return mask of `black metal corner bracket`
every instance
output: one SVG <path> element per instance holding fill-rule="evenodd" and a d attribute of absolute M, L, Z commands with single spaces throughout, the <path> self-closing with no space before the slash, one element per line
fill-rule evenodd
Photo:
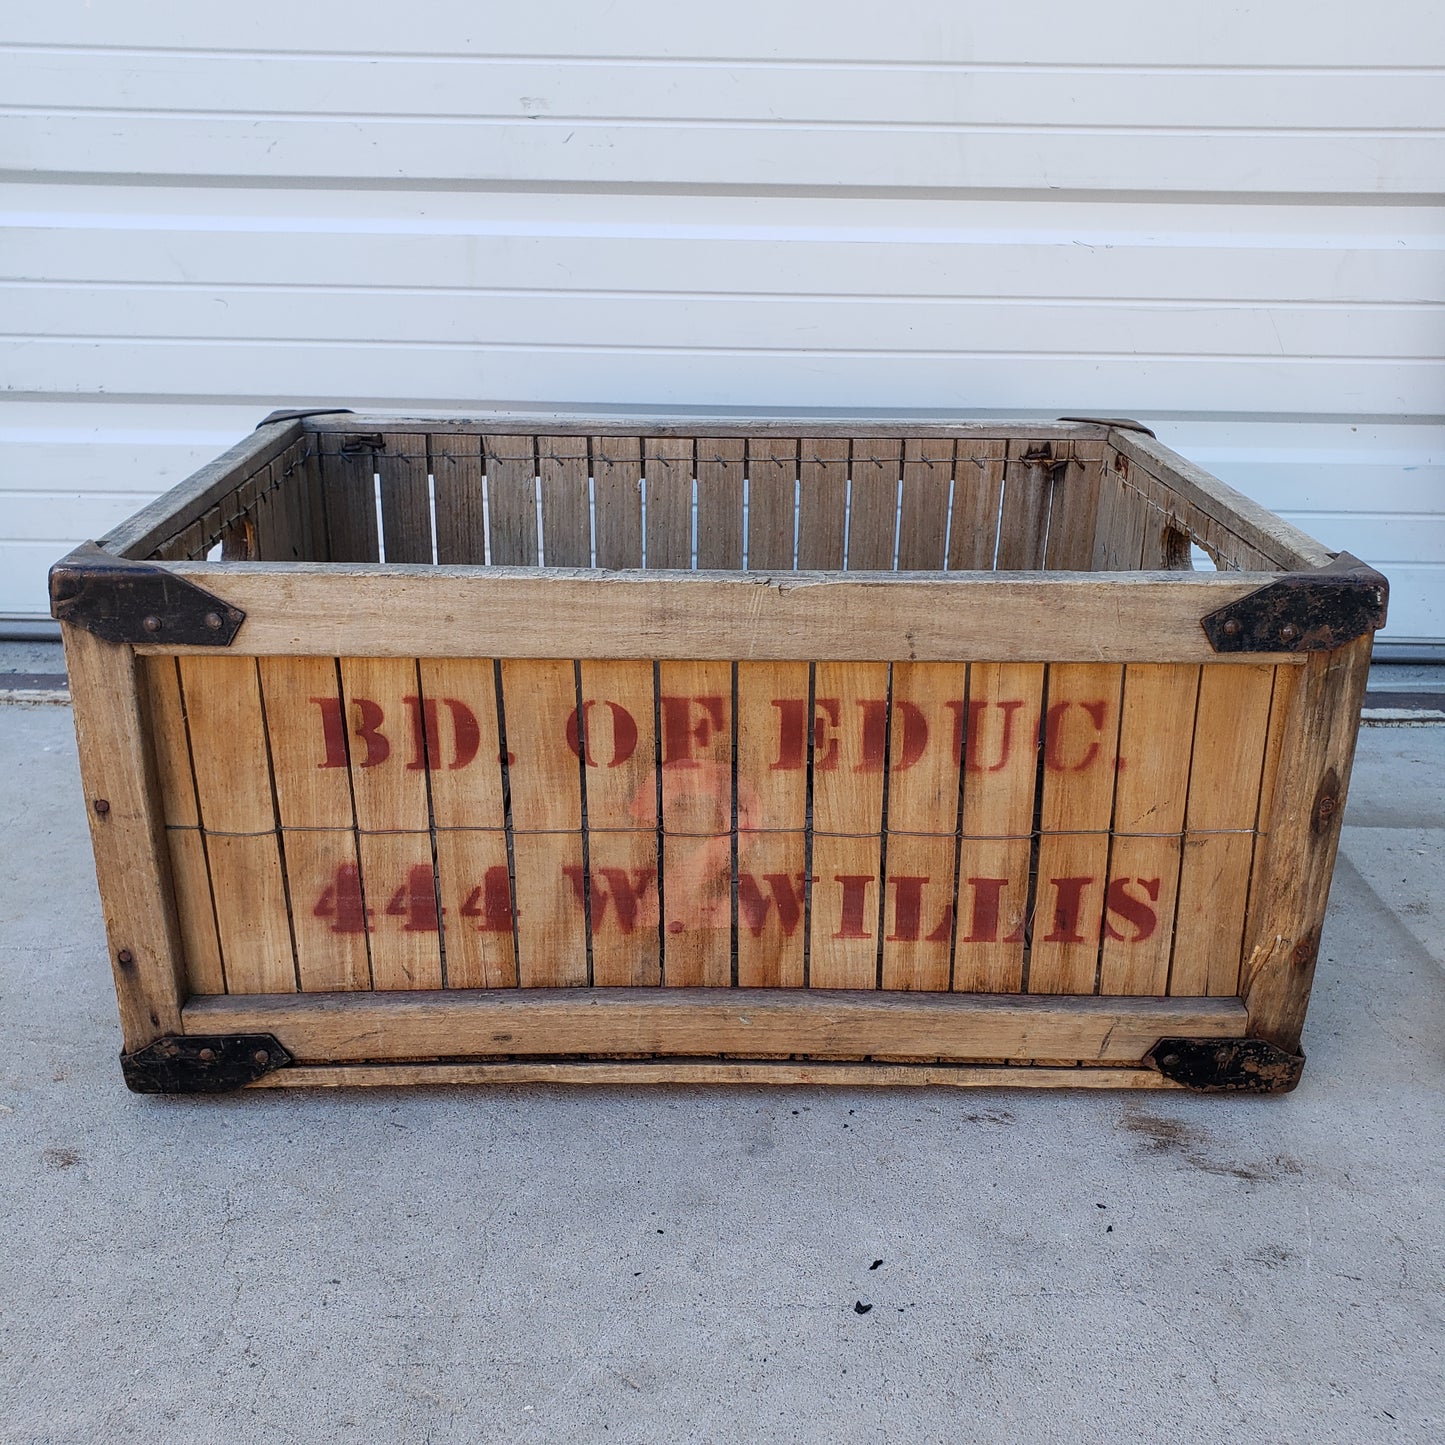
<path fill-rule="evenodd" d="M 49 575 L 52 617 L 83 628 L 112 643 L 153 643 L 201 646 L 227 646 L 234 640 L 246 614 L 203 588 L 168 571 L 163 565 L 117 557 L 93 543 L 84 543 L 52 567 Z"/>
<path fill-rule="evenodd" d="M 122 1075 L 131 1092 L 165 1095 L 216 1094 L 234 1091 L 293 1061 L 291 1054 L 269 1034 L 224 1036 L 187 1035 L 162 1037 L 134 1053 L 121 1055 Z"/>
<path fill-rule="evenodd" d="M 1064 416 L 1056 419 L 1061 422 L 1073 422 L 1099 425 L 1120 430 L 1133 431 L 1157 440 L 1157 435 L 1152 429 L 1133 419 L 1077 416 Z"/>
<path fill-rule="evenodd" d="M 351 408 L 313 408 L 311 409 L 282 409 L 273 411 L 257 423 L 256 429 L 282 421 L 299 420 L 314 416 L 328 415 L 355 414 Z"/>
<path fill-rule="evenodd" d="M 1389 583 L 1383 575 L 1350 554 L 1341 552 L 1326 566 L 1312 572 L 1286 574 L 1200 619 L 1213 650 L 1220 653 L 1330 651 L 1385 625 Z"/>
<path fill-rule="evenodd" d="M 1199 1092 L 1279 1093 L 1292 1091 L 1299 1082 L 1305 1061 L 1302 1054 L 1291 1054 L 1261 1039 L 1213 1039 L 1161 1038 L 1144 1061 L 1172 1081 Z"/>

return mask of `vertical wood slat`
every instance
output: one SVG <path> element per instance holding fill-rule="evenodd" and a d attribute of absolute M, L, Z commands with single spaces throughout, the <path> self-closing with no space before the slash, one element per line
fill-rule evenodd
<path fill-rule="evenodd" d="M 950 986 L 955 904 L 956 832 L 960 802 L 961 748 L 955 746 L 955 729 L 963 717 L 968 669 L 962 664 L 895 663 L 892 670 L 889 792 L 887 806 L 886 864 L 882 976 L 883 988 L 945 990 Z"/>
<path fill-rule="evenodd" d="M 1095 571 L 1133 570 L 1139 567 L 1148 523 L 1147 501 L 1130 483 L 1130 464 L 1126 458 L 1115 453 L 1101 474 L 1091 567 Z"/>
<path fill-rule="evenodd" d="M 200 821 L 205 831 L 218 933 L 229 993 L 295 992 L 297 982 L 282 854 L 273 793 L 256 660 L 252 658 L 183 656 L 179 662 L 182 691 L 194 760 Z"/>
<path fill-rule="evenodd" d="M 288 887 L 299 982 L 303 991 L 353 990 L 371 988 L 370 950 L 357 847 L 343 703 L 335 659 L 304 657 L 264 657 L 258 663 Z"/>
<path fill-rule="evenodd" d="M 644 440 L 643 461 L 646 507 L 646 564 L 648 568 L 689 569 L 692 559 L 694 450 L 691 438 L 651 437 Z"/>
<path fill-rule="evenodd" d="M 1086 571 L 1091 569 L 1106 446 L 1104 442 L 1075 441 L 1055 443 L 1055 455 L 1069 457 L 1069 465 L 1057 470 L 1050 490 L 1047 538 L 1043 566 L 1048 571 Z"/>
<path fill-rule="evenodd" d="M 336 562 L 365 562 L 378 560 L 379 554 L 375 480 L 376 456 L 364 437 L 337 433 L 320 433 L 318 437 L 320 444 L 320 484 L 323 490 L 328 560 Z"/>
<path fill-rule="evenodd" d="M 382 450 L 376 454 L 376 464 L 379 477 L 383 551 L 388 562 L 429 563 L 433 561 L 433 533 L 428 478 L 428 456 L 426 435 L 414 433 L 384 433 Z"/>
<path fill-rule="evenodd" d="M 1001 504 L 996 566 L 998 570 L 1038 570 L 1043 566 L 1050 496 L 1060 443 L 1042 443 L 1016 439 L 1009 442 Z"/>
<path fill-rule="evenodd" d="M 1043 782 L 1036 892 L 1029 960 L 1030 993 L 1093 994 L 1099 964 L 1118 742 L 1122 667 L 1117 665 L 1050 664 L 1048 674 L 1043 759 Z"/>
<path fill-rule="evenodd" d="M 799 445 L 799 477 L 798 566 L 799 570 L 840 570 L 844 569 L 848 514 L 849 442 L 839 438 L 803 438 Z"/>
<path fill-rule="evenodd" d="M 595 515 L 594 535 L 597 567 L 610 569 L 638 568 L 643 565 L 641 442 L 637 437 L 593 437 L 591 444 Z"/>
<path fill-rule="evenodd" d="M 1204 665 L 1201 672 L 1169 993 L 1178 996 L 1234 995 L 1237 990 L 1256 819 L 1274 675 L 1271 667 Z"/>
<path fill-rule="evenodd" d="M 699 569 L 741 569 L 743 560 L 743 506 L 746 465 L 746 445 L 742 438 L 698 438 L 696 446 L 697 511 L 697 565 Z"/>
<path fill-rule="evenodd" d="M 793 570 L 795 561 L 796 491 L 799 443 L 793 438 L 765 437 L 747 442 L 748 494 L 747 561 L 749 570 L 762 571 Z"/>
<path fill-rule="evenodd" d="M 904 445 L 898 539 L 898 569 L 903 571 L 942 570 L 946 564 L 949 506 L 954 464 L 954 443 L 952 439 L 908 439 Z"/>
<path fill-rule="evenodd" d="M 435 844 L 437 885 L 446 967 L 447 988 L 513 987 L 517 981 L 512 899 L 509 874 L 494 668 L 491 659 L 422 660 L 418 663 L 429 792 Z"/>
<path fill-rule="evenodd" d="M 1125 671 L 1112 841 L 1108 871 L 1110 894 L 1101 959 L 1100 994 L 1162 996 L 1167 992 L 1199 676 L 1198 666 L 1127 664 Z"/>
<path fill-rule="evenodd" d="M 1029 893 L 1029 870 L 1039 764 L 1039 739 L 1045 668 L 1037 664 L 970 664 L 964 745 L 963 811 L 960 848 L 958 921 L 953 978 L 955 991 L 1022 992 Z"/>
<path fill-rule="evenodd" d="M 480 436 L 466 433 L 438 433 L 430 436 L 429 447 L 435 506 L 435 536 L 438 564 L 483 564 L 486 558 L 483 467 Z"/>
<path fill-rule="evenodd" d="M 666 986 L 727 986 L 732 976 L 733 687 L 731 663 L 713 662 L 664 662 L 659 665 L 659 687 L 663 848 L 662 885 L 664 931 L 662 980 Z"/>
<path fill-rule="evenodd" d="M 134 655 L 129 647 L 105 643 L 81 628 L 62 622 L 67 668 L 71 683 L 80 765 L 125 1049 L 134 1052 L 159 1037 L 180 1031 L 180 1012 L 185 990 L 183 943 L 176 918 L 172 880 L 152 752 L 147 745 L 147 724 Z"/>
<path fill-rule="evenodd" d="M 547 565 L 561 567 L 588 567 L 592 565 L 592 528 L 589 492 L 590 465 L 586 438 L 539 436 L 537 441 L 542 511 L 542 551 Z"/>
<path fill-rule="evenodd" d="M 536 444 L 533 436 L 487 435 L 481 438 L 487 493 L 488 528 L 491 564 L 499 566 L 536 566 L 539 558 L 538 546 Z"/>
<path fill-rule="evenodd" d="M 587 883 L 593 935 L 593 986 L 654 986 L 661 983 L 657 836 L 658 808 L 653 663 L 635 661 L 585 661 L 580 664 L 581 718 L 579 745 L 583 750 L 588 852 Z"/>
<path fill-rule="evenodd" d="M 894 568 L 898 492 L 901 471 L 902 443 L 894 439 L 864 437 L 853 440 L 850 456 L 850 479 L 847 560 L 847 571 L 886 571 Z"/>
<path fill-rule="evenodd" d="M 1332 652 L 1311 654 L 1291 690 L 1279 752 L 1279 767 L 1268 817 L 1266 852 L 1250 907 L 1240 991 L 1248 1009 L 1248 1032 L 1291 1052 L 1297 1050 L 1317 959 L 1320 936 L 1355 751 L 1360 707 L 1367 681 L 1373 639 L 1367 635 Z"/>
<path fill-rule="evenodd" d="M 958 439 L 956 452 L 947 562 L 949 570 L 992 570 L 995 563 L 1008 443 L 1002 439 L 992 440 Z"/>
<path fill-rule="evenodd" d="M 802 987 L 805 974 L 808 774 L 806 769 L 813 721 L 809 716 L 809 665 L 795 662 L 740 662 L 737 666 L 737 895 L 736 899 L 737 981 L 741 987 Z"/>
<path fill-rule="evenodd" d="M 815 988 L 875 988 L 877 984 L 884 776 L 889 669 L 886 663 L 819 663 L 815 666 L 815 732 L 813 786 L 814 837 L 809 982 Z"/>
<path fill-rule="evenodd" d="M 523 987 L 582 986 L 590 981 L 582 826 L 581 763 L 568 744 L 566 722 L 577 707 L 577 675 L 573 661 L 504 659 L 501 664 L 502 712 L 508 751 L 515 879 L 518 981 Z"/>
<path fill-rule="evenodd" d="M 416 661 L 404 658 L 341 658 L 340 667 L 344 705 L 350 728 L 350 777 L 356 812 L 361 876 L 368 916 L 373 985 L 376 990 L 441 988 L 443 981 L 440 921 L 437 902 L 424 743 L 419 724 L 419 687 Z"/>
<path fill-rule="evenodd" d="M 181 699 L 177 661 L 172 655 L 140 658 L 136 676 L 141 683 L 155 760 L 161 814 L 164 819 L 188 989 L 192 994 L 224 994 L 226 989 L 211 897 L 210 877 L 201 830 L 189 744 Z"/>

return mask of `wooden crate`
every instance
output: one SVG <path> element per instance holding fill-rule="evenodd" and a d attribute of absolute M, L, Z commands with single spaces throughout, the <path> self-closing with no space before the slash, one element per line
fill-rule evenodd
<path fill-rule="evenodd" d="M 1385 579 L 1343 553 L 1338 557 L 1124 422 L 997 423 L 432 420 L 333 413 L 279 414 L 213 464 L 53 571 L 131 1086 L 142 1091 L 397 1082 L 824 1082 L 1282 1089 L 1293 1084 L 1374 630 L 1384 621 Z"/>

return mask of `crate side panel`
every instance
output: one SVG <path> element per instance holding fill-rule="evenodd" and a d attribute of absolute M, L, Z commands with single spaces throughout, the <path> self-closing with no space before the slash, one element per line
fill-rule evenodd
<path fill-rule="evenodd" d="M 1000 516 L 1008 443 L 1002 439 L 982 439 L 961 436 L 957 441 L 948 541 L 948 570 L 988 571 L 994 569 L 999 536 Z"/>
<path fill-rule="evenodd" d="M 773 571 L 793 571 L 796 554 L 795 546 L 799 441 L 786 437 L 749 438 L 747 445 L 748 498 L 747 545 L 747 565 L 750 570 Z"/>
<path fill-rule="evenodd" d="M 875 436 L 854 439 L 851 446 L 849 470 L 849 501 L 846 568 L 851 571 L 887 571 L 894 567 L 899 487 L 901 477 L 902 441 Z"/>
<path fill-rule="evenodd" d="M 691 438 L 648 437 L 643 443 L 643 490 L 645 498 L 646 563 L 649 568 L 688 569 L 692 564 L 694 465 L 694 446 Z"/>
<path fill-rule="evenodd" d="M 845 562 L 848 514 L 849 443 L 843 438 L 804 438 L 799 445 L 798 567 L 802 570 L 843 570 Z"/>
<path fill-rule="evenodd" d="M 592 565 L 592 532 L 590 486 L 590 465 L 586 438 L 546 435 L 537 439 L 542 518 L 541 548 L 546 565 L 560 567 L 587 567 Z"/>
<path fill-rule="evenodd" d="M 599 436 L 591 439 L 594 501 L 594 534 L 597 567 L 611 569 L 638 568 L 643 565 L 642 463 L 640 438 L 625 436 Z"/>
<path fill-rule="evenodd" d="M 696 519 L 697 565 L 700 569 L 741 569 L 743 560 L 743 534 L 746 443 L 742 438 L 699 438 L 696 443 L 697 513 Z"/>
<path fill-rule="evenodd" d="M 463 432 L 449 432 L 430 435 L 428 444 L 434 499 L 434 530 L 438 564 L 484 564 L 487 560 L 487 542 L 485 520 L 485 486 L 480 436 Z"/>
<path fill-rule="evenodd" d="M 335 562 L 360 562 L 377 561 L 380 555 L 376 492 L 376 442 L 380 437 L 372 434 L 325 434 L 320 435 L 320 481 L 324 492 L 328 559 Z"/>
<path fill-rule="evenodd" d="M 431 564 L 435 559 L 427 442 L 425 436 L 408 433 L 383 433 L 383 445 L 376 456 L 380 492 L 381 544 L 387 562 Z"/>
<path fill-rule="evenodd" d="M 539 562 L 538 533 L 536 439 L 529 435 L 484 435 L 481 440 L 486 484 L 490 562 L 499 566 L 535 566 Z"/>

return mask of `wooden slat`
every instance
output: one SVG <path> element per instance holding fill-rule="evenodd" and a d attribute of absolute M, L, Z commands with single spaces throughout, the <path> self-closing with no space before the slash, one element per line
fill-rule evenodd
<path fill-rule="evenodd" d="M 435 830 L 437 880 L 448 987 L 507 987 L 517 983 L 494 668 L 490 659 L 419 661 L 420 695 L 423 699 L 431 815 Z"/>
<path fill-rule="evenodd" d="M 355 802 L 362 881 L 368 912 L 373 987 L 377 989 L 440 988 L 442 984 L 441 935 L 435 892 L 425 747 L 419 724 L 420 696 L 416 662 L 406 659 L 343 658 L 340 665 L 344 701 L 350 732 L 350 779 Z"/>
<path fill-rule="evenodd" d="M 807 857 L 808 759 L 813 732 L 809 709 L 809 666 L 805 663 L 741 663 L 737 664 L 738 752 L 736 775 L 738 830 L 736 924 L 738 983 L 744 987 L 798 987 L 803 985 Z"/>
<path fill-rule="evenodd" d="M 664 921 L 663 982 L 670 987 L 725 986 L 731 983 L 733 763 L 732 664 L 716 662 L 665 662 L 659 667 L 659 698 L 661 727 Z"/>
<path fill-rule="evenodd" d="M 746 464 L 746 441 L 741 437 L 699 439 L 696 444 L 697 511 L 697 566 L 701 569 L 741 569 L 743 556 L 743 505 Z"/>
<path fill-rule="evenodd" d="M 234 490 L 242 479 L 256 472 L 303 437 L 301 424 L 293 419 L 261 426 L 223 453 L 124 521 L 101 539 L 101 546 L 120 556 L 143 558 L 205 514 Z"/>
<path fill-rule="evenodd" d="M 957 932 L 953 978 L 954 990 L 1012 994 L 1022 989 L 1031 841 L 1039 765 L 1039 744 L 1044 668 L 1036 665 L 977 663 L 969 667 Z"/>
<path fill-rule="evenodd" d="M 202 836 L 176 661 L 173 657 L 144 658 L 136 673 L 142 686 L 171 865 L 176 911 L 184 953 L 186 983 L 191 993 L 217 994 L 225 992 L 224 973 L 218 944 L 208 868 Z"/>
<path fill-rule="evenodd" d="M 1271 853 L 1269 832 L 1274 814 L 1275 793 L 1283 771 L 1283 749 L 1293 711 L 1296 692 L 1305 669 L 1276 668 L 1262 770 L 1259 800 L 1256 816 L 1256 831 L 1245 932 L 1246 946 L 1255 935 L 1256 917 L 1266 898 L 1264 883 L 1269 869 Z"/>
<path fill-rule="evenodd" d="M 591 565 L 592 529 L 589 493 L 589 463 L 586 438 L 545 435 L 537 438 L 542 514 L 542 551 L 547 565 L 554 567 L 587 567 Z"/>
<path fill-rule="evenodd" d="M 180 659 L 182 691 L 194 760 L 200 818 L 206 833 L 216 919 L 228 990 L 234 993 L 290 992 L 298 987 L 256 662 L 247 658 L 203 658 L 187 656 Z"/>
<path fill-rule="evenodd" d="M 437 564 L 483 564 L 486 560 L 483 467 L 480 436 L 453 433 L 432 438 L 429 444 L 434 491 Z"/>
<path fill-rule="evenodd" d="M 795 563 L 796 486 L 798 475 L 798 441 L 792 438 L 763 437 L 748 440 L 748 490 L 747 565 L 750 570 L 760 571 L 793 570 Z"/>
<path fill-rule="evenodd" d="M 1294 689 L 1287 716 L 1269 817 L 1267 855 L 1252 902 L 1240 987 L 1248 1009 L 1250 1033 L 1291 1051 L 1297 1049 L 1318 952 L 1320 934 L 1353 762 L 1361 702 L 1368 675 L 1372 639 L 1366 636 L 1331 653 L 1312 654 Z"/>
<path fill-rule="evenodd" d="M 306 992 L 370 988 L 371 984 L 369 946 L 359 870 L 347 745 L 348 733 L 337 665 L 333 660 L 317 658 L 263 658 L 258 663 L 287 876 L 300 987 Z"/>
<path fill-rule="evenodd" d="M 862 436 L 853 440 L 850 454 L 849 475 L 850 480 L 847 555 L 846 568 L 851 571 L 888 571 L 894 568 L 898 492 L 901 470 L 902 442 L 882 436 Z"/>
<path fill-rule="evenodd" d="M 917 439 L 904 442 L 898 542 L 898 569 L 906 571 L 937 570 L 945 567 L 954 448 L 953 440 Z"/>
<path fill-rule="evenodd" d="M 877 987 L 878 923 L 888 680 L 887 665 L 822 662 L 815 667 L 815 739 L 813 773 L 814 846 L 809 979 L 813 988 L 873 988 Z"/>
<path fill-rule="evenodd" d="M 1125 668 L 1113 826 L 1114 834 L 1109 861 L 1109 887 L 1101 961 L 1100 992 L 1107 995 L 1163 995 L 1167 990 L 1199 674 L 1198 667 L 1138 664 Z"/>
<path fill-rule="evenodd" d="M 967 670 L 963 665 L 898 663 L 892 668 L 889 789 L 888 793 L 883 961 L 884 988 L 948 989 L 953 939 L 954 888 L 960 796 L 962 723 L 965 713 Z"/>
<path fill-rule="evenodd" d="M 292 1088 L 517 1085 L 639 1086 L 644 1085 L 784 1086 L 1006 1088 L 1177 1090 L 1183 1088 L 1151 1068 L 1107 1067 L 1070 1068 L 822 1062 L 736 1061 L 732 1060 L 599 1062 L 572 1060 L 541 1060 L 525 1062 L 317 1065 L 294 1066 L 263 1076 L 248 1088 Z"/>
<path fill-rule="evenodd" d="M 1002 439 L 974 440 L 960 438 L 956 445 L 955 478 L 949 530 L 948 565 L 950 570 L 992 570 L 995 564 L 1008 442 Z"/>
<path fill-rule="evenodd" d="M 1230 995 L 1237 993 L 1242 940 L 1253 851 L 1253 838 L 1273 683 L 1272 667 L 1232 669 L 1205 667 L 1201 671 L 1169 992 L 1183 996 Z"/>
<path fill-rule="evenodd" d="M 640 989 L 566 990 L 392 995 L 305 995 L 292 999 L 207 998 L 188 1005 L 184 1022 L 189 1033 L 272 1032 L 300 1062 L 435 1058 L 439 1038 L 458 1056 L 587 1054 L 619 1052 L 692 1056 L 778 1052 L 827 1057 L 911 1054 L 949 1061 L 992 1056 L 1066 1058 L 1105 1063 L 1138 1063 L 1162 1036 L 1239 1037 L 1244 1011 L 1237 1000 L 1069 999 L 770 990 Z"/>
<path fill-rule="evenodd" d="M 597 567 L 609 569 L 638 568 L 643 564 L 641 442 L 636 436 L 596 436 L 591 443 L 594 502 L 594 535 Z"/>
<path fill-rule="evenodd" d="M 481 438 L 486 479 L 490 560 L 494 566 L 536 566 L 539 560 L 538 537 L 535 438 L 531 436 L 486 435 Z"/>
<path fill-rule="evenodd" d="M 133 654 L 127 647 L 104 643 L 85 630 L 61 624 L 73 703 L 80 764 L 112 968 L 119 1005 L 124 1047 L 130 1052 L 180 1028 L 180 1010 L 185 988 L 183 940 L 177 922 L 162 811 Z"/>
<path fill-rule="evenodd" d="M 643 458 L 646 502 L 646 564 L 648 568 L 685 569 L 692 565 L 693 444 L 688 438 L 646 438 Z"/>
<path fill-rule="evenodd" d="M 336 562 L 375 562 L 379 556 L 375 478 L 376 454 L 364 444 L 344 450 L 354 439 L 364 443 L 365 435 L 358 433 L 351 437 L 329 435 L 321 440 L 320 477 L 325 497 L 325 510 L 329 560 Z"/>
<path fill-rule="evenodd" d="M 1051 571 L 1091 571 L 1101 479 L 1106 448 L 1103 442 L 1077 442 L 1056 444 L 1055 455 L 1067 455 L 1070 459 L 1069 467 L 1058 470 L 1051 494 L 1044 568 Z"/>
<path fill-rule="evenodd" d="M 509 754 L 519 983 L 525 988 L 585 985 L 589 981 L 585 861 L 583 853 L 580 761 L 569 745 L 567 723 L 577 707 L 576 669 L 570 660 L 524 661 L 505 660 L 501 665 L 504 723 Z"/>
<path fill-rule="evenodd" d="M 1054 448 L 1047 443 L 1013 440 L 1009 445 L 1001 505 L 999 538 L 996 565 L 998 570 L 1035 570 L 1043 567 L 1050 497 L 1053 485 Z"/>
<path fill-rule="evenodd" d="M 799 442 L 799 480 L 798 569 L 842 570 L 844 566 L 848 513 L 849 442 L 840 438 L 806 437 Z"/>
<path fill-rule="evenodd" d="M 584 860 L 580 832 L 518 833 L 513 835 L 518 979 L 522 989 L 581 987 L 589 982 L 587 923 Z"/>
<path fill-rule="evenodd" d="M 1122 669 L 1116 666 L 1075 664 L 1050 667 L 1047 675 L 1043 783 L 1038 861 L 1028 975 L 1030 992 L 1087 994 L 1095 991 L 1104 913 L 1110 825 L 1117 757 Z"/>
<path fill-rule="evenodd" d="M 592 982 L 599 987 L 657 986 L 661 980 L 657 842 L 656 833 L 636 831 L 590 831 L 588 841 L 587 880 L 592 942 Z M 703 924 L 722 931 L 724 955 L 729 931 L 727 892 L 711 915 L 696 901 L 688 909 L 688 927 L 694 931 Z M 706 952 L 706 947 L 683 935 L 669 936 L 668 945 Z"/>
<path fill-rule="evenodd" d="M 773 578 L 696 573 L 587 575 L 541 569 L 493 569 L 481 576 L 469 569 L 378 566 L 348 572 L 239 570 L 203 563 L 174 563 L 170 567 L 247 612 L 247 620 L 226 653 L 406 656 L 621 657 L 871 661 L 1162 661 L 1302 665 L 1302 654 L 1215 654 L 1199 624 L 1202 616 L 1265 585 L 1271 574 L 1115 574 L 1103 578 L 1061 573 L 1027 577 L 972 573 L 859 578 L 812 573 Z"/>
<path fill-rule="evenodd" d="M 425 438 L 410 434 L 383 433 L 383 449 L 376 454 L 376 466 L 379 475 L 383 549 L 389 562 L 431 563 L 434 559 L 431 507 L 428 480 L 428 458 Z"/>
<path fill-rule="evenodd" d="M 1130 484 L 1128 464 L 1119 469 L 1117 457 L 1114 464 L 1106 468 L 1101 476 L 1091 567 L 1093 571 L 1119 571 L 1139 568 L 1149 521 L 1148 503 L 1141 492 Z"/>

